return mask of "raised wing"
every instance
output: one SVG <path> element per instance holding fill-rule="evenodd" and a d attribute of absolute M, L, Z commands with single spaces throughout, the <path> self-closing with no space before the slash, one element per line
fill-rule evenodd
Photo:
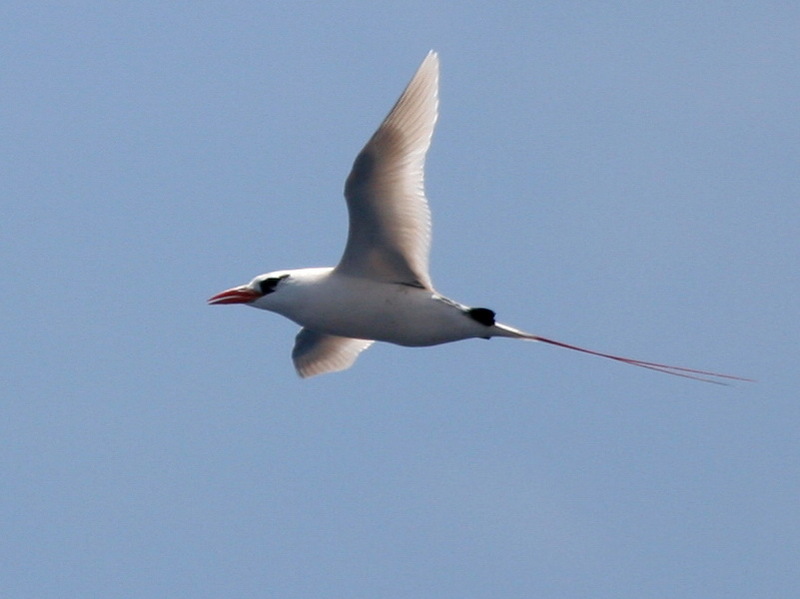
<path fill-rule="evenodd" d="M 428 266 L 430 243 L 430 213 L 424 191 L 424 162 L 437 118 L 438 100 L 438 55 L 431 50 L 387 117 L 357 157 L 345 186 L 349 217 L 349 232 L 346 247 L 336 272 L 386 282 L 400 283 L 431 288 Z"/>
<path fill-rule="evenodd" d="M 375 341 L 341 337 L 323 334 L 304 328 L 297 335 L 292 355 L 295 367 L 299 375 L 304 378 L 326 373 L 344 370 L 352 366 L 361 352 L 369 347 Z"/>

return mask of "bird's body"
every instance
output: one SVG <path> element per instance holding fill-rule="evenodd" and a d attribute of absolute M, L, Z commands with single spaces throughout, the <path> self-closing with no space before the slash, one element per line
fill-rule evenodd
<path fill-rule="evenodd" d="M 438 84 L 439 62 L 436 53 L 430 52 L 391 111 L 358 155 L 344 187 L 349 216 L 349 231 L 345 250 L 337 266 L 276 271 L 255 277 L 250 283 L 224 291 L 209 299 L 210 304 L 240 303 L 281 314 L 303 327 L 298 335 L 292 355 L 298 374 L 305 377 L 349 368 L 362 351 L 378 340 L 405 346 L 429 346 L 472 338 L 509 337 L 543 342 L 691 378 L 712 373 L 613 356 L 547 339 L 495 322 L 494 312 L 486 308 L 471 308 L 444 297 L 434 289 L 428 270 L 430 242 L 430 213 L 424 191 L 424 165 L 438 113 Z"/>
<path fill-rule="evenodd" d="M 387 342 L 405 346 L 428 346 L 471 338 L 496 336 L 501 333 L 485 321 L 479 322 L 469 308 L 446 298 L 431 290 L 401 283 L 381 282 L 342 274 L 331 268 L 309 268 L 280 272 L 289 275 L 280 285 L 282 293 L 263 296 L 252 302 L 253 306 L 278 313 L 306 328 L 329 335 Z"/>

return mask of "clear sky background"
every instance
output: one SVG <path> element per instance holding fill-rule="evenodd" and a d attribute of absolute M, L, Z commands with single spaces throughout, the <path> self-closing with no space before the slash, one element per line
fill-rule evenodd
<path fill-rule="evenodd" d="M 0 8 L 2 191 L 2 390 L 0 425 L 0 596 L 13 599 L 86 598 L 676 598 L 790 597 L 800 586 L 800 6 L 795 2 L 132 2 L 11 2 Z M 376 344 L 347 372 L 301 381 L 289 358 L 297 326 L 273 314 L 238 306 L 207 307 L 208 296 L 273 269 L 336 264 L 347 232 L 342 186 L 352 161 L 431 47 L 441 52 L 441 116 L 428 160 L 427 187 L 434 220 L 432 271 L 438 290 L 465 303 L 495 308 L 501 320 L 539 334 L 623 355 L 750 376 L 760 382 L 723 387 L 689 381 L 538 344 L 480 339 L 421 350 Z"/>

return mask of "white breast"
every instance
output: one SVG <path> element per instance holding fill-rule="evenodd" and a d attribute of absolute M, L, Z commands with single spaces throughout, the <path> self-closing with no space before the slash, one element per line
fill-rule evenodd
<path fill-rule="evenodd" d="M 470 318 L 459 305 L 443 298 L 434 292 L 403 284 L 382 283 L 332 272 L 328 269 L 305 269 L 293 272 L 289 280 L 276 293 L 265 296 L 256 306 L 279 313 L 306 328 L 330 335 L 383 341 L 408 346 L 426 346 L 486 335 L 486 327 Z"/>

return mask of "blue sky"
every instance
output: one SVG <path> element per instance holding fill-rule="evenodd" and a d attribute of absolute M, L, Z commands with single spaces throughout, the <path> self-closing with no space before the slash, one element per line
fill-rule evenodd
<path fill-rule="evenodd" d="M 0 595 L 11 598 L 104 597 L 667 598 L 790 597 L 800 585 L 799 303 L 800 213 L 800 7 L 789 2 L 328 3 L 325 7 L 284 2 L 12 2 L 1 9 L 3 201 L 2 417 L 0 429 Z M 353 159 L 431 47 L 441 52 L 441 116 L 428 161 L 427 186 L 434 222 L 432 276 L 440 291 L 467 304 L 491 306 L 504 322 L 556 339 L 633 357 L 751 376 L 760 382 L 718 388 L 541 345 L 479 340 L 415 350 L 377 344 L 348 372 L 300 381 L 288 358 L 297 326 L 272 314 L 240 307 L 207 307 L 209 295 L 273 269 L 335 264 L 347 234 L 342 185 Z"/>

